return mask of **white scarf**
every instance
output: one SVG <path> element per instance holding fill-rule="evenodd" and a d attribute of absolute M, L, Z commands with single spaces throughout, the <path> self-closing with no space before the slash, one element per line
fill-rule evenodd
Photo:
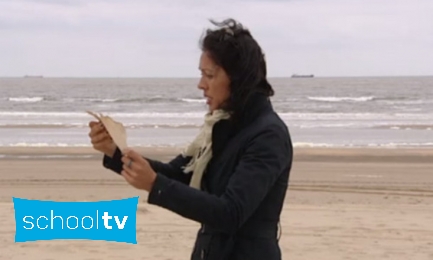
<path fill-rule="evenodd" d="M 222 110 L 214 110 L 213 113 L 210 112 L 205 115 L 205 121 L 199 133 L 194 140 L 186 149 L 183 153 L 183 156 L 191 156 L 192 158 L 188 164 L 184 168 L 184 172 L 187 173 L 192 172 L 192 176 L 190 186 L 199 189 L 201 188 L 201 180 L 205 169 L 212 156 L 212 130 L 215 123 L 221 119 L 225 119 L 229 117 L 228 113 Z"/>

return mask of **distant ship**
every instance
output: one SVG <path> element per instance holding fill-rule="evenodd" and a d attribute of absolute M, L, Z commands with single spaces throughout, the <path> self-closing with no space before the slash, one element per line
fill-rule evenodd
<path fill-rule="evenodd" d="M 24 78 L 43 78 L 43 76 L 41 75 L 25 75 Z"/>
<path fill-rule="evenodd" d="M 315 76 L 313 74 L 309 75 L 304 75 L 294 74 L 290 77 L 295 78 L 312 78 Z"/>

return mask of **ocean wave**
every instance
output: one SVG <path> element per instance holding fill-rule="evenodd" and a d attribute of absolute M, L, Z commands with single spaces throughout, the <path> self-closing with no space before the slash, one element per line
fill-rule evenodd
<path fill-rule="evenodd" d="M 426 100 L 410 100 L 400 101 L 396 101 L 386 100 L 385 103 L 393 105 L 418 105 L 428 103 L 430 103 Z"/>
<path fill-rule="evenodd" d="M 155 96 L 156 97 L 131 98 L 70 98 L 64 99 L 70 102 L 81 102 L 100 103 L 124 103 L 145 102 L 152 102 L 164 100 L 163 98 L 159 96 Z"/>
<path fill-rule="evenodd" d="M 323 143 L 317 143 L 301 142 L 297 142 L 293 143 L 293 146 L 296 147 L 304 148 L 309 147 L 333 147 L 337 146 L 335 144 Z"/>
<path fill-rule="evenodd" d="M 308 122 L 294 123 L 290 125 L 298 127 L 302 129 L 311 129 L 334 128 L 366 128 L 379 129 L 402 130 L 426 130 L 430 131 L 433 129 L 433 125 L 429 124 L 410 123 L 404 124 L 395 124 L 395 122 L 390 122 L 386 123 L 374 121 L 366 121 L 344 122 L 340 122 L 338 121 L 334 123 L 324 122 Z"/>
<path fill-rule="evenodd" d="M 109 98 L 105 99 L 89 99 L 89 101 L 94 102 L 100 102 L 104 103 L 108 102 L 112 103 L 110 102 L 116 102 L 120 99 L 112 99 Z"/>
<path fill-rule="evenodd" d="M 184 98 L 179 99 L 184 102 L 191 103 L 206 103 L 206 99 L 200 99 Z"/>
<path fill-rule="evenodd" d="M 361 97 L 307 97 L 308 99 L 313 101 L 330 102 L 363 102 L 372 101 L 376 98 L 373 96 L 363 96 Z"/>
<path fill-rule="evenodd" d="M 34 143 L 20 142 L 18 143 L 0 144 L 0 146 L 17 147 L 89 147 L 92 145 L 90 144 L 77 144 L 59 143 L 54 143 L 56 144 L 48 143 Z"/>
<path fill-rule="evenodd" d="M 433 129 L 433 125 L 429 124 L 395 124 L 392 123 L 388 124 L 379 124 L 374 126 L 374 128 L 382 129 L 401 130 L 426 130 L 430 131 Z"/>
<path fill-rule="evenodd" d="M 80 126 L 86 124 L 79 123 L 75 123 L 71 124 L 58 122 L 46 122 L 26 123 L 18 123 L 12 122 L 10 123 L 0 123 L 0 128 L 24 128 L 28 127 L 43 128 L 54 128 L 71 127 Z"/>
<path fill-rule="evenodd" d="M 89 124 L 85 123 L 60 123 L 52 122 L 54 123 L 49 122 L 45 123 L 36 122 L 34 123 L 12 123 L 0 124 L 0 128 L 87 128 Z M 181 123 L 163 124 L 149 123 L 123 123 L 124 127 L 128 129 L 154 128 L 196 128 L 201 126 L 203 124 Z"/>
<path fill-rule="evenodd" d="M 70 103 L 77 102 L 102 103 L 182 103 L 180 102 L 189 103 L 204 103 L 206 99 L 199 98 L 185 97 L 181 98 L 165 97 L 159 95 L 155 96 L 148 97 L 116 98 L 95 98 L 91 97 L 81 98 L 64 98 L 60 100 Z"/>
<path fill-rule="evenodd" d="M 311 129 L 330 128 L 352 128 L 369 127 L 373 127 L 374 125 L 374 123 L 365 123 L 367 124 L 359 123 L 320 123 L 306 124 L 300 123 L 302 124 L 294 124 L 292 125 L 297 126 L 302 129 Z"/>
<path fill-rule="evenodd" d="M 379 143 L 357 144 L 350 144 L 352 143 L 344 144 L 321 143 L 298 142 L 296 142 L 292 145 L 295 147 L 304 148 L 398 148 L 411 147 L 420 148 L 429 147 L 433 147 L 433 142 L 419 143 Z"/>
<path fill-rule="evenodd" d="M 119 99 L 112 98 L 108 98 L 104 99 L 105 98 L 62 98 L 61 101 L 69 103 L 77 102 L 77 101 L 81 102 L 83 101 L 99 103 L 101 102 L 103 103 L 110 102 L 115 102 L 119 100 Z"/>
<path fill-rule="evenodd" d="M 428 142 L 424 143 L 387 143 L 383 144 L 371 143 L 366 146 L 370 147 L 387 147 L 391 148 L 404 147 L 431 147 L 433 146 L 433 142 Z"/>
<path fill-rule="evenodd" d="M 393 121 L 412 122 L 417 121 L 417 124 L 423 124 L 423 122 L 430 122 L 433 117 L 433 113 L 322 113 L 318 112 L 304 113 L 278 112 L 278 115 L 285 121 L 291 124 L 300 121 L 315 121 L 320 122 L 327 121 L 343 123 L 352 123 L 355 121 Z M 0 111 L 0 118 L 3 125 L 14 124 L 27 124 L 27 122 L 32 122 L 32 124 L 44 124 L 48 123 L 54 125 L 58 124 L 62 125 L 67 123 L 80 124 L 87 124 L 87 120 L 84 122 L 85 119 L 93 119 L 90 115 L 85 112 L 42 112 L 20 111 Z M 198 112 L 118 112 L 106 113 L 102 111 L 102 113 L 122 122 L 133 120 L 149 125 L 162 124 L 172 125 L 172 122 L 187 124 L 192 120 L 201 122 L 205 115 L 206 111 Z M 164 122 L 154 122 L 155 119 L 161 120 Z"/>
<path fill-rule="evenodd" d="M 377 101 L 383 103 L 391 105 L 416 105 L 429 104 L 433 103 L 433 100 L 425 99 L 412 99 L 404 97 L 399 97 L 395 98 L 378 98 Z"/>
<path fill-rule="evenodd" d="M 406 147 L 413 148 L 428 148 L 433 147 L 433 142 L 403 142 L 395 143 L 397 142 L 383 143 L 367 143 L 363 144 L 343 143 L 345 144 L 337 143 L 326 143 L 304 142 L 294 142 L 293 145 L 296 148 L 363 148 L 402 148 Z M 20 143 L 0 144 L 0 147 L 4 147 L 39 148 L 60 148 L 58 147 L 67 148 L 79 148 L 77 147 L 87 148 L 91 147 L 91 144 L 77 144 L 55 143 L 30 143 L 22 142 Z M 185 144 L 151 144 L 147 143 L 139 144 L 141 143 L 134 144 L 134 147 L 169 148 L 177 147 L 175 148 L 181 148 L 186 146 L 188 142 L 185 142 Z M 59 158 L 64 155 L 47 155 L 47 158 Z M 5 155 L 0 154 L 0 158 L 5 158 Z"/>
<path fill-rule="evenodd" d="M 19 143 L 0 143 L 0 147 L 12 147 L 17 148 L 15 147 L 24 148 L 90 148 L 92 147 L 91 143 L 80 144 L 62 143 L 37 143 L 21 142 Z M 189 144 L 189 142 L 185 142 L 184 144 L 176 144 L 172 143 L 162 144 L 150 144 L 147 142 L 145 143 L 138 143 L 134 144 L 134 147 L 140 147 L 163 148 L 182 148 Z"/>
<path fill-rule="evenodd" d="M 166 97 L 159 95 L 154 96 L 136 97 L 123 97 L 119 98 L 109 97 L 66 97 L 36 96 L 23 96 L 7 97 L 5 101 L 20 103 L 56 102 L 75 103 L 88 103 L 92 104 L 107 103 L 131 104 L 150 103 L 155 103 L 178 104 L 182 103 L 191 104 L 202 104 L 206 102 L 205 98 L 196 96 L 174 97 Z M 415 105 L 432 104 L 433 100 L 425 99 L 410 99 L 406 97 L 387 97 L 365 96 L 352 97 L 348 96 L 307 96 L 306 98 L 310 101 L 316 102 L 331 103 L 347 102 L 352 103 L 366 102 L 373 101 L 393 105 Z M 288 102 L 304 102 L 304 98 L 284 98 L 275 100 L 275 105 Z"/>
<path fill-rule="evenodd" d="M 10 102 L 31 103 L 41 102 L 48 101 L 56 101 L 70 103 L 165 103 L 169 104 L 176 103 L 204 103 L 207 101 L 203 98 L 191 97 L 165 97 L 158 95 L 157 96 L 143 97 L 119 98 L 109 98 L 87 97 L 69 97 L 65 98 L 55 97 L 43 97 L 39 96 L 29 97 L 24 96 L 20 97 L 9 97 L 5 99 Z"/>
<path fill-rule="evenodd" d="M 391 147 L 433 147 L 433 142 L 405 142 L 375 143 L 366 143 L 362 144 L 344 143 L 345 144 L 337 143 L 331 143 L 309 142 L 294 142 L 292 146 L 297 147 L 325 148 L 352 147 Z M 92 147 L 90 143 L 81 144 L 61 143 L 33 143 L 21 142 L 19 143 L 0 144 L 0 147 L 19 147 L 26 148 L 24 147 L 35 148 L 48 148 L 52 147 L 59 148 L 59 147 L 64 148 L 81 148 L 87 148 Z M 137 143 L 133 145 L 136 147 L 182 147 L 186 145 L 174 144 L 161 144 Z"/>
<path fill-rule="evenodd" d="M 138 112 L 132 113 L 118 112 L 108 113 L 102 112 L 102 113 L 111 117 L 136 118 L 185 118 L 183 117 L 192 118 L 202 118 L 205 114 L 205 112 L 166 112 Z M 21 117 L 74 117 L 88 117 L 91 116 L 84 111 L 80 112 L 42 112 L 20 111 L 0 111 L 0 116 Z M 94 112 L 99 112 L 98 110 Z"/>
<path fill-rule="evenodd" d="M 306 120 L 323 121 L 327 120 L 336 121 L 346 121 L 369 120 L 430 120 L 430 122 L 433 117 L 433 113 L 426 114 L 416 113 L 277 113 L 285 120 Z"/>
<path fill-rule="evenodd" d="M 30 155 L 26 155 L 8 154 L 0 154 L 0 159 L 84 159 L 93 158 L 96 156 L 92 155 L 33 155 L 35 154 Z"/>
<path fill-rule="evenodd" d="M 364 128 L 379 129 L 402 130 L 423 130 L 430 131 L 433 129 L 433 125 L 412 123 L 410 124 L 403 124 L 397 125 L 393 122 L 386 123 L 374 121 L 366 121 L 344 122 L 336 121 L 335 123 L 329 122 L 312 121 L 307 122 L 303 121 L 299 122 L 291 122 L 290 120 L 286 120 L 287 124 L 293 127 L 297 127 L 301 129 L 313 129 L 334 128 L 357 129 Z M 44 122 L 35 122 L 33 123 L 0 123 L 0 128 L 15 128 L 50 129 L 73 128 L 88 128 L 88 122 L 76 123 Z M 145 123 L 122 123 L 126 129 L 147 129 L 151 128 L 172 129 L 185 129 L 198 128 L 202 126 L 201 120 L 194 123 L 187 122 L 181 123 L 155 123 L 151 122 Z"/>
<path fill-rule="evenodd" d="M 8 101 L 13 102 L 31 103 L 34 103 L 43 101 L 45 99 L 42 97 L 37 96 L 39 97 L 11 97 L 7 98 Z"/>
<path fill-rule="evenodd" d="M 312 101 L 329 102 L 363 102 L 374 101 L 386 104 L 395 105 L 415 105 L 432 103 L 432 100 L 420 99 L 410 99 L 406 97 L 382 97 L 370 96 L 350 97 L 346 96 L 342 97 L 328 96 L 308 96 L 307 99 Z"/>

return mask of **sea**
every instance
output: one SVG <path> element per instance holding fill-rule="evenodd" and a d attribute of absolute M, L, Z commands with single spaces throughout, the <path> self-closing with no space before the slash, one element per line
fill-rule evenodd
<path fill-rule="evenodd" d="M 164 147 L 181 147 L 186 145 L 194 138 L 202 124 L 207 109 L 203 94 L 197 87 L 198 79 L 192 78 L 42 78 L 25 77 L 21 78 L 0 78 L 0 147 L 82 147 L 91 146 L 88 123 L 94 118 L 85 112 L 89 110 L 107 115 L 124 124 L 127 132 L 129 146 Z M 275 94 L 271 99 L 274 108 L 288 127 L 295 147 L 334 147 L 433 148 L 433 77 L 335 77 L 295 78 L 272 78 L 268 79 L 275 89 Z"/>

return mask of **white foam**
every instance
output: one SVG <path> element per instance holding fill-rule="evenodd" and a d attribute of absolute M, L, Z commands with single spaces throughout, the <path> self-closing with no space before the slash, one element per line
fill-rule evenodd
<path fill-rule="evenodd" d="M 358 120 L 382 120 L 380 121 L 389 120 L 427 120 L 430 122 L 433 117 L 433 113 L 427 114 L 405 113 L 278 113 L 280 117 L 286 120 L 315 120 L 313 121 L 322 120 L 320 121 L 329 120 L 345 121 L 349 120 L 351 121 Z"/>
<path fill-rule="evenodd" d="M 371 175 L 355 174 L 345 174 L 347 175 L 343 175 L 347 177 L 360 178 L 358 177 L 363 178 L 381 178 L 384 176 L 380 175 Z"/>
<path fill-rule="evenodd" d="M 0 158 L 5 158 L 24 159 L 58 159 L 77 158 L 91 158 L 94 156 L 90 155 L 7 155 L 9 156 L 3 155 L 3 157 L 0 156 Z"/>
<path fill-rule="evenodd" d="M 180 100 L 185 102 L 192 103 L 206 103 L 206 99 L 193 99 L 187 98 L 183 98 Z"/>
<path fill-rule="evenodd" d="M 428 147 L 433 146 L 433 142 L 419 143 L 409 143 L 404 142 L 400 143 L 387 143 L 383 144 L 371 143 L 366 146 L 371 147 L 386 147 L 390 148 L 405 147 Z"/>
<path fill-rule="evenodd" d="M 375 97 L 373 96 L 364 96 L 362 97 L 308 97 L 309 100 L 317 101 L 330 102 L 345 102 L 349 101 L 352 102 L 362 102 L 371 101 L 375 99 Z"/>
<path fill-rule="evenodd" d="M 19 128 L 17 127 L 40 128 L 87 128 L 89 124 L 85 123 L 72 123 L 50 122 L 45 122 L 23 123 L 18 123 L 14 122 L 12 123 L 0 123 L 0 127 L 12 127 Z M 150 123 L 125 123 L 123 124 L 125 128 L 137 129 L 138 128 L 195 128 L 200 127 L 203 123 L 195 123 L 197 124 L 189 123 L 169 123 L 171 122 L 156 124 L 158 123 L 154 123 L 148 122 Z"/>
<path fill-rule="evenodd" d="M 31 143 L 22 142 L 18 143 L 11 143 L 6 145 L 0 144 L 0 146 L 19 147 L 89 147 L 92 145 L 90 144 L 74 144 L 58 143 L 54 144 L 46 143 Z"/>
<path fill-rule="evenodd" d="M 335 144 L 323 143 L 316 143 L 300 142 L 296 142 L 292 145 L 295 147 L 333 147 L 337 146 Z"/>
<path fill-rule="evenodd" d="M 42 97 L 10 97 L 9 96 L 8 101 L 15 102 L 31 103 L 43 101 L 44 98 Z"/>
<path fill-rule="evenodd" d="M 158 112 L 148 112 L 126 113 L 118 112 L 108 113 L 101 111 L 102 113 L 114 118 L 203 118 L 206 112 L 194 112 L 178 113 L 174 112 L 170 113 Z M 81 112 L 54 112 L 56 111 L 48 112 L 41 112 L 19 111 L 12 112 L 10 111 L 0 111 L 0 116 L 21 117 L 34 117 L 38 118 L 43 117 L 77 117 L 84 118 L 91 117 L 85 111 Z"/>
<path fill-rule="evenodd" d="M 433 117 L 433 113 L 428 114 L 406 113 L 304 113 L 278 112 L 280 117 L 286 120 L 312 120 L 316 121 L 333 120 L 341 121 L 348 120 L 382 120 L 380 121 L 389 120 L 427 120 L 431 121 Z M 115 119 L 123 119 L 127 118 L 134 119 L 144 119 L 148 118 L 153 119 L 203 119 L 206 111 L 186 112 L 182 113 L 176 112 L 134 112 L 130 113 L 120 112 L 113 112 L 95 111 L 97 112 L 101 112 L 114 118 Z M 63 120 L 63 118 L 73 118 L 77 119 L 86 118 L 92 118 L 85 111 L 81 112 L 58 112 L 54 111 L 46 112 L 18 111 L 0 111 L 0 118 L 4 119 L 9 118 L 12 120 L 33 119 L 46 119 L 59 118 L 59 120 Z"/>
<path fill-rule="evenodd" d="M 340 147 L 344 148 L 365 147 L 387 148 L 408 147 L 433 147 L 433 142 L 421 143 L 381 143 L 383 144 L 377 143 L 370 143 L 366 145 L 362 144 L 354 144 L 350 143 L 344 144 L 340 144 L 320 143 L 298 142 L 296 142 L 292 145 L 295 147 L 306 147 L 317 148 L 315 147 L 322 148 L 336 148 Z"/>

